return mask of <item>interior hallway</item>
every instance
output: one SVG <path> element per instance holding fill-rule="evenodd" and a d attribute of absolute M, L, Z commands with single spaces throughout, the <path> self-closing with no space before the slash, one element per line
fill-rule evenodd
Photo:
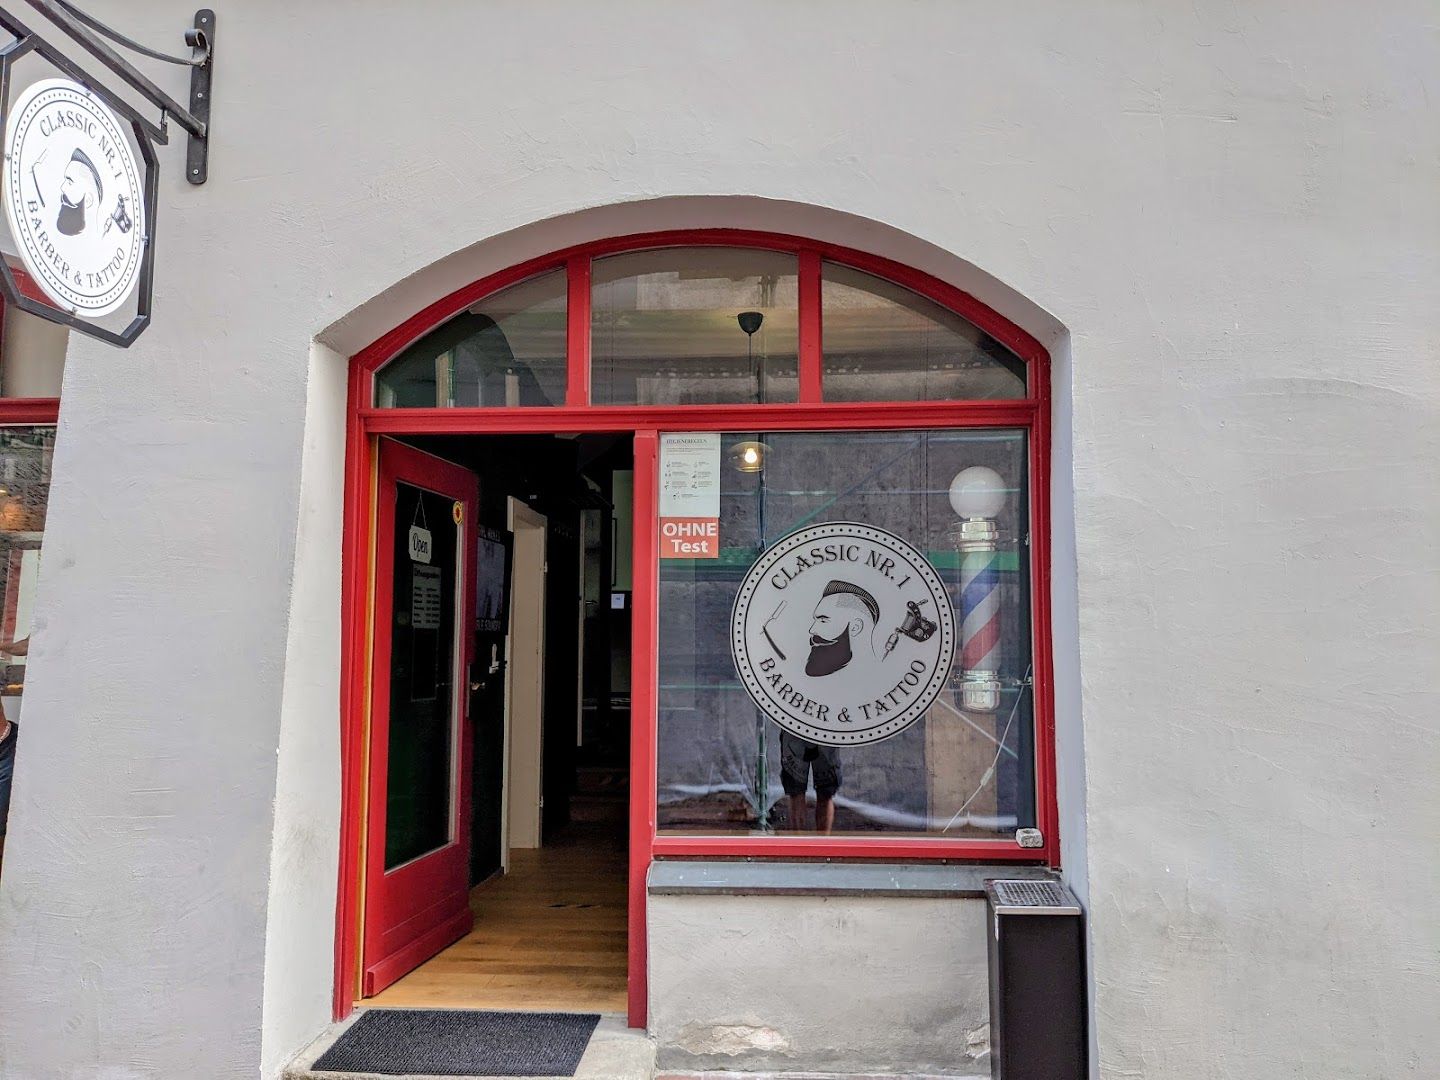
<path fill-rule="evenodd" d="M 510 873 L 482 883 L 470 892 L 475 925 L 467 936 L 363 1004 L 367 1006 L 625 1012 L 627 1005 L 627 906 L 624 817 L 611 821 L 573 821 L 542 848 L 512 850 Z"/>

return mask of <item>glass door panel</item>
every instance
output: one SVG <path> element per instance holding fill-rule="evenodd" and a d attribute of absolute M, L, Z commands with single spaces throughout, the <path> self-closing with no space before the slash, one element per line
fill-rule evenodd
<path fill-rule="evenodd" d="M 454 754 L 458 706 L 453 684 L 455 640 L 457 538 L 459 527 L 452 515 L 454 499 L 399 481 L 394 490 L 396 525 L 393 541 L 393 600 L 391 618 L 390 696 L 385 851 L 387 871 L 451 842 L 455 788 Z M 428 536 L 427 561 L 418 561 L 412 548 L 417 529 Z"/>

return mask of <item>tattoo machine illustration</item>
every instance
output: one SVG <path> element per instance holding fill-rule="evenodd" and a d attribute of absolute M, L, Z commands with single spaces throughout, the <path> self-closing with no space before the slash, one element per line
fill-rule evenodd
<path fill-rule="evenodd" d="M 921 605 L 930 601 L 924 600 L 919 603 L 907 600 L 907 611 L 903 622 L 890 635 L 886 642 L 881 659 L 887 658 L 898 643 L 899 639 L 902 635 L 917 642 L 925 642 L 937 631 L 937 623 L 924 615 L 920 610 Z"/>
<path fill-rule="evenodd" d="M 108 234 L 112 226 L 118 227 L 122 233 L 128 234 L 133 226 L 133 221 L 127 210 L 126 203 L 126 196 L 122 194 L 117 197 L 117 204 L 115 210 L 107 219 L 102 233 L 102 237 Z"/>

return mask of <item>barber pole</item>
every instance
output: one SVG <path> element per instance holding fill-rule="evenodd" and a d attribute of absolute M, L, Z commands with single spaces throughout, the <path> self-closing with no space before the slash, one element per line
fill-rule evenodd
<path fill-rule="evenodd" d="M 971 712 L 994 712 L 1000 704 L 1001 629 L 997 514 L 1003 508 L 1005 493 L 1002 477 L 989 468 L 978 466 L 963 470 L 952 482 L 949 493 L 952 506 L 961 519 L 950 532 L 959 554 L 961 627 L 959 660 L 961 708 Z"/>

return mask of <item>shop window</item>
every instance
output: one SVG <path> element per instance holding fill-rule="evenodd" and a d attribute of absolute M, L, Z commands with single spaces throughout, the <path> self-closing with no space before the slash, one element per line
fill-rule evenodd
<path fill-rule="evenodd" d="M 591 358 L 592 400 L 596 404 L 680 405 L 687 404 L 794 402 L 798 392 L 798 275 L 795 255 L 755 249 L 712 247 L 649 250 L 595 259 L 592 270 Z"/>
<path fill-rule="evenodd" d="M 0 399 L 57 399 L 60 395 L 69 330 L 64 326 L 7 306 L 3 314 L 3 338 L 0 342 Z"/>
<path fill-rule="evenodd" d="M 867 401 L 1001 399 L 1025 398 L 1027 390 L 1025 364 L 1005 347 L 959 315 L 903 287 L 846 266 L 827 262 L 822 268 L 823 370 L 824 397 L 828 401 Z"/>
<path fill-rule="evenodd" d="M 3 683 L 0 692 L 6 714 L 12 721 L 19 718 L 16 701 L 23 689 L 28 640 L 39 569 L 55 437 L 55 426 L 0 426 L 0 673 Z"/>
<path fill-rule="evenodd" d="M 566 274 L 559 269 L 493 293 L 403 351 L 380 371 L 377 380 L 377 404 L 383 407 L 482 407 L 551 406 L 564 404 L 566 381 Z"/>
<path fill-rule="evenodd" d="M 1036 821 L 1027 430 L 987 429 L 730 433 L 718 445 L 718 525 L 711 548 L 702 542 L 678 558 L 666 541 L 666 482 L 690 493 L 707 470 L 669 459 L 662 440 L 658 640 L 658 823 L 662 834 L 835 834 L 1007 839 Z M 764 562 L 803 529 L 818 536 L 778 561 Z M 755 694 L 771 694 L 794 715 L 782 727 Z M 907 702 L 929 687 L 929 706 L 906 717 Z M 888 565 L 870 554 L 886 543 L 904 555 Z M 743 663 L 733 659 L 737 634 L 747 638 Z"/>

